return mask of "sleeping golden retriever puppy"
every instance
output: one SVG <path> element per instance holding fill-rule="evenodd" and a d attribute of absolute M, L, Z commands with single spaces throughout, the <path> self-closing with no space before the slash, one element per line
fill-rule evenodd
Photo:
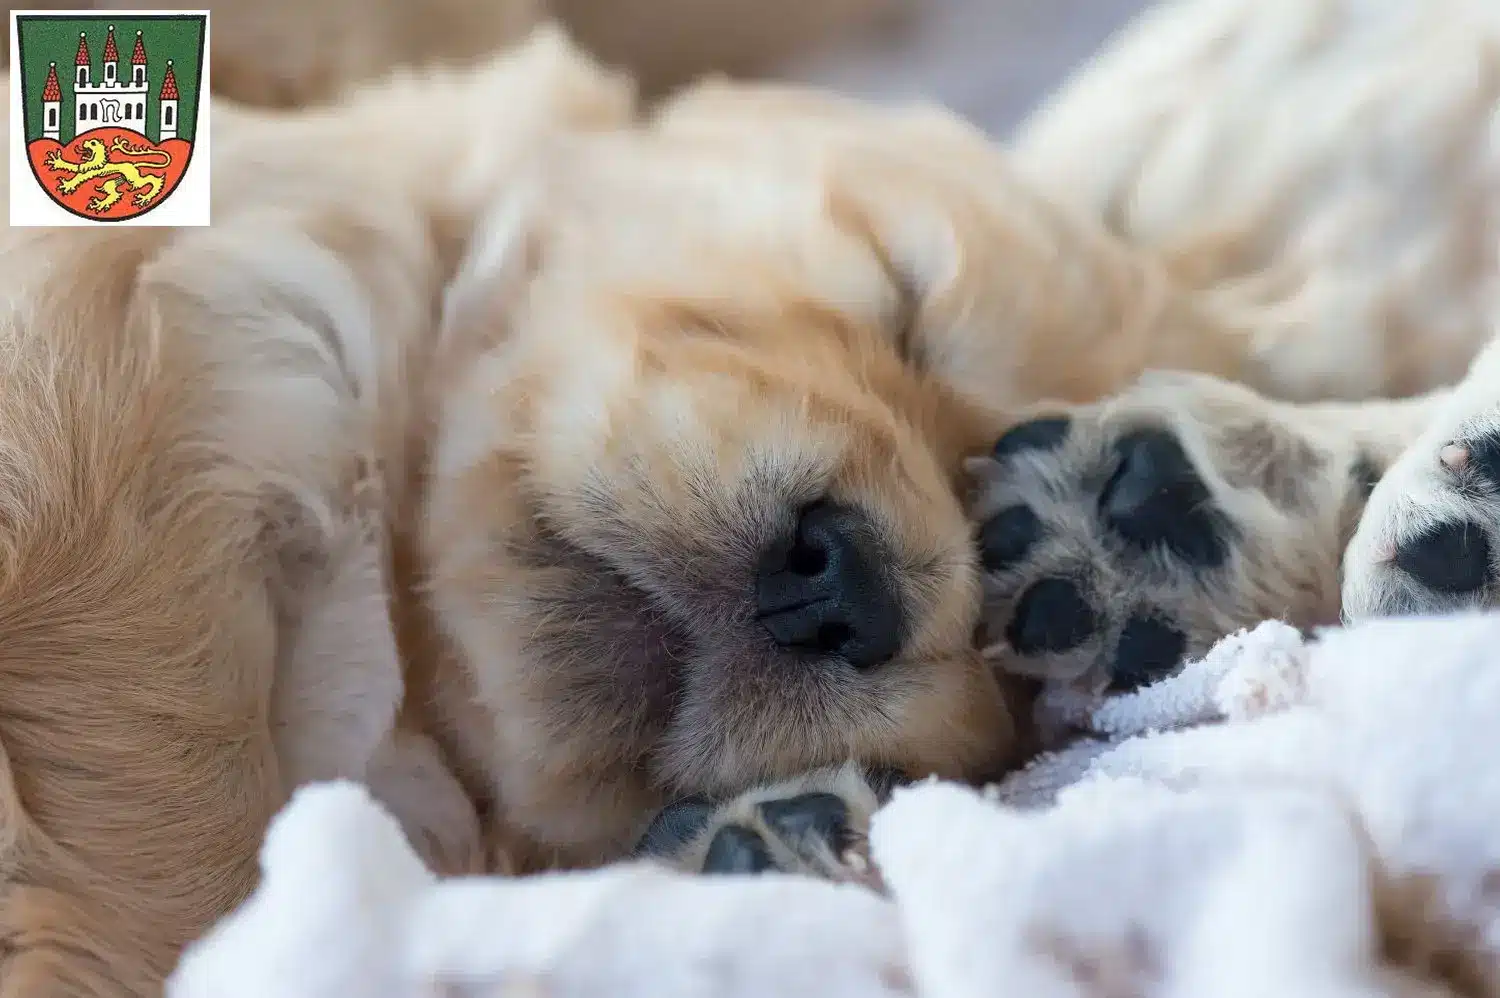
<path fill-rule="evenodd" d="M 935 110 L 882 111 L 787 89 L 704 85 L 640 121 L 629 88 L 546 32 L 514 55 L 470 72 L 391 81 L 322 111 L 269 115 L 217 108 L 214 227 L 204 230 L 13 230 L 5 236 L 0 344 L 0 747 L 4 747 L 0 995 L 151 994 L 182 944 L 246 893 L 264 822 L 299 782 L 342 775 L 368 781 L 433 865 L 447 872 L 599 863 L 640 849 L 701 870 L 843 869 L 840 855 L 890 775 L 987 779 L 1014 761 L 1019 722 L 992 667 L 1092 689 L 1141 682 L 1233 620 L 1292 607 L 1311 618 L 1336 613 L 1337 572 L 1326 565 L 1411 422 L 1335 407 L 1306 413 L 1220 381 L 1144 383 L 1104 404 L 1150 367 L 1188 368 L 1283 395 L 1300 394 L 1257 310 L 1182 264 L 1045 197 L 981 136 Z M 1377 350 L 1364 392 L 1400 382 L 1407 369 Z"/>
<path fill-rule="evenodd" d="M 969 506 L 981 554 L 985 654 L 1003 671 L 1042 686 L 1042 715 L 1062 716 L 1166 677 L 1230 632 L 1275 616 L 1306 628 L 1374 614 L 1492 608 L 1500 598 L 1500 415 L 1500 347 L 1490 345 L 1500 321 L 1500 145 L 1500 16 L 1486 0 L 1356 4 L 1335 0 L 1179 0 L 1150 7 L 1023 126 L 1010 149 L 1012 167 L 1060 204 L 1070 204 L 1128 248 L 1123 269 L 1085 248 L 1107 243 L 1074 238 L 1046 258 L 1015 250 L 977 263 L 1018 323 L 994 315 L 970 344 L 1033 343 L 1043 352 L 1002 370 L 969 360 L 946 377 L 983 395 L 986 384 L 1020 405 L 990 453 L 974 460 Z M 862 829 L 875 789 L 832 769 L 729 799 L 688 798 L 664 813 L 647 844 L 692 869 L 784 868 L 847 876 L 837 854 Z M 1148 366 L 1196 369 L 1135 377 L 1119 365 L 1082 405 L 1050 383 L 1024 401 L 1013 379 L 1067 368 L 1096 374 L 1112 342 L 1124 349 L 1143 320 L 1159 345 Z M 1032 339 L 1019 330 L 1041 328 L 1027 302 L 1055 309 L 1061 323 L 1119 330 L 1122 339 L 1068 344 L 1054 331 Z M 1120 312 L 1111 281 L 1136 266 L 1160 281 Z M 780 123 L 720 124 L 745 142 Z M 699 121 L 724 114 L 727 96 Z M 742 91 L 735 103 L 767 105 Z M 1156 293 L 1167 307 L 1141 308 Z"/>
<path fill-rule="evenodd" d="M 558 138 L 479 226 L 471 254 L 449 286 L 443 338 L 459 369 L 443 381 L 418 545 L 427 619 L 413 674 L 419 703 L 473 796 L 507 812 L 512 858 L 539 847 L 543 861 L 594 862 L 628 849 L 646 815 L 680 793 L 721 793 L 846 759 L 900 771 L 982 779 L 1009 763 L 1010 725 L 992 674 L 972 648 L 979 596 L 973 535 L 960 500 L 964 457 L 989 447 L 1010 405 L 1042 395 L 1093 399 L 1159 358 L 1233 374 L 1236 342 L 1192 336 L 1198 317 L 1162 289 L 1157 275 L 1011 181 L 1001 156 L 975 133 L 938 112 L 875 112 L 790 91 L 708 85 L 674 102 L 642 131 Z"/>
<path fill-rule="evenodd" d="M 296 784 L 340 775 L 368 781 L 433 865 L 445 872 L 597 863 L 663 842 L 659 808 L 835 765 L 983 780 L 1013 762 L 1016 735 L 1000 681 L 973 645 L 981 607 L 979 559 L 960 495 L 965 456 L 987 448 L 1013 407 L 1043 396 L 1085 401 L 1112 391 L 1145 366 L 1176 361 L 1236 377 L 1245 346 L 1110 235 L 1033 195 L 982 137 L 937 111 L 878 112 L 794 92 L 705 87 L 641 124 L 628 88 L 546 31 L 513 55 L 470 72 L 389 81 L 328 110 L 281 115 L 216 108 L 214 225 L 207 229 L 10 230 L 2 245 L 6 308 L 0 315 L 0 831 L 0 995 L 152 994 L 182 945 L 250 889 L 259 833 Z M 823 792 L 796 793 L 765 819 L 803 830 L 847 823 Z M 761 865 L 753 852 L 719 848 L 710 869 Z"/>

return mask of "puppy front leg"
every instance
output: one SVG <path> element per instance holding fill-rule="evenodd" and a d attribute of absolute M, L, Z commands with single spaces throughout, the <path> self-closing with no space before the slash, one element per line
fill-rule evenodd
<path fill-rule="evenodd" d="M 389 616 L 390 587 L 375 510 L 355 504 L 327 535 L 308 532 L 306 519 L 285 520 L 279 553 L 283 572 L 276 586 L 281 639 L 271 703 L 271 726 L 282 776 L 288 790 L 312 781 L 350 779 L 365 783 L 399 823 L 428 868 L 445 876 L 485 872 L 476 811 L 438 749 L 415 725 L 403 725 L 395 712 L 403 694 L 402 670 Z"/>
<path fill-rule="evenodd" d="M 417 845 L 435 841 L 442 846 L 429 860 L 466 865 L 474 818 L 434 752 L 394 730 L 404 685 L 391 614 L 393 583 L 387 530 L 400 511 L 390 483 L 405 481 L 402 424 L 410 400 L 392 374 L 412 371 L 403 347 L 424 330 L 435 291 L 431 269 L 417 265 L 426 246 L 416 226 L 403 226 L 393 212 L 383 226 L 366 226 L 357 252 L 341 234 L 361 216 L 336 214 L 337 199 L 329 198 L 326 218 L 261 217 L 187 237 L 147 275 L 163 310 L 174 310 L 175 327 L 203 335 L 192 344 L 222 376 L 204 433 L 215 439 L 232 463 L 217 476 L 220 489 L 245 496 L 257 511 L 267 588 L 276 623 L 276 662 L 270 718 L 285 793 L 308 781 L 348 777 L 398 791 L 388 805 L 399 811 L 413 796 L 408 787 L 415 774 L 431 774 L 442 815 L 458 814 L 435 832 L 430 815 L 398 814 Z"/>
<path fill-rule="evenodd" d="M 309 782 L 342 778 L 364 782 L 402 826 L 414 848 L 430 869 L 445 875 L 477 874 L 485 870 L 477 814 L 436 745 L 414 725 L 403 725 L 395 710 L 403 695 L 402 669 L 389 615 L 391 585 L 385 559 L 378 484 L 366 479 L 351 492 L 349 503 L 330 521 L 308 517 L 306 510 L 284 502 L 269 537 L 276 546 L 279 573 L 272 587 L 281 637 L 271 703 L 271 730 L 285 787 L 289 790 Z"/>
<path fill-rule="evenodd" d="M 363 779 L 378 747 L 389 740 L 402 690 L 401 667 L 389 618 L 390 588 L 378 509 L 362 508 L 357 501 L 335 512 L 335 519 L 321 522 L 298 503 L 286 497 L 271 506 L 274 518 L 266 536 L 275 547 L 278 571 L 272 586 L 282 635 L 272 702 L 272 732 L 288 789 L 320 779 Z"/>
<path fill-rule="evenodd" d="M 417 728 L 398 720 L 369 762 L 364 778 L 372 793 L 401 824 L 408 840 L 429 869 L 445 877 L 504 871 L 506 856 L 488 857 L 474 805 L 453 774 L 437 745 Z"/>

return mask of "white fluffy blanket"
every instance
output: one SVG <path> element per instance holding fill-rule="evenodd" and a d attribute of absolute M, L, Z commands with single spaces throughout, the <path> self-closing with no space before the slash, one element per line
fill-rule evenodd
<path fill-rule="evenodd" d="M 169 998 L 367 998 L 571 996 L 922 996 L 1056 998 L 1322 998 L 1500 994 L 1500 615 L 1377 622 L 1305 640 L 1276 622 L 1233 637 L 1174 679 L 1106 705 L 1085 720 L 1101 738 L 1045 758 L 989 794 L 932 782 L 897 792 L 873 822 L 870 847 L 891 895 L 790 877 L 687 877 L 642 862 L 590 873 L 435 882 L 410 852 L 395 824 L 356 786 L 336 783 L 302 789 L 274 825 L 263 849 L 264 882 L 257 894 L 186 953 L 167 991 Z"/>

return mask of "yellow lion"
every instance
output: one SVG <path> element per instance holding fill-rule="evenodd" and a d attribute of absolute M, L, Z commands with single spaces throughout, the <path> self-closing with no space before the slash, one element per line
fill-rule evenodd
<path fill-rule="evenodd" d="M 166 168 L 172 163 L 172 156 L 168 151 L 135 146 L 120 136 L 107 148 L 101 140 L 94 138 L 82 140 L 78 147 L 85 154 L 78 162 L 68 160 L 59 149 L 50 152 L 44 162 L 50 171 L 70 174 L 59 179 L 56 189 L 64 195 L 71 194 L 85 183 L 103 178 L 95 189 L 97 196 L 89 200 L 87 206 L 90 211 L 101 214 L 119 201 L 124 193 L 120 186 L 135 192 L 134 203 L 142 208 L 159 197 L 165 184 L 165 175 L 143 172 L 141 167 Z M 159 157 L 150 163 L 145 160 Z"/>

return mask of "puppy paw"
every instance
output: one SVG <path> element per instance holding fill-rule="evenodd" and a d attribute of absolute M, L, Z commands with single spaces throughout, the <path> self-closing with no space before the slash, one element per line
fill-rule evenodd
<path fill-rule="evenodd" d="M 803 874 L 825 879 L 871 882 L 865 844 L 870 818 L 889 789 L 890 781 L 870 776 L 852 763 L 842 767 L 816 771 L 785 782 L 761 786 L 723 801 L 697 795 L 676 801 L 658 814 L 637 845 L 636 856 L 654 858 L 682 871 L 718 874 L 754 874 L 770 871 Z"/>
<path fill-rule="evenodd" d="M 1343 597 L 1345 617 L 1351 620 L 1379 616 L 1438 613 L 1494 606 L 1500 598 L 1496 556 L 1500 551 L 1500 408 L 1482 396 L 1474 408 L 1461 404 L 1440 417 L 1394 465 L 1377 486 L 1345 555 Z"/>
<path fill-rule="evenodd" d="M 1248 390 L 1207 376 L 1163 373 L 1147 376 L 1124 394 L 1096 405 L 1042 412 L 1004 432 L 988 455 L 969 462 L 976 486 L 970 498 L 984 580 L 984 625 L 987 653 L 1002 669 L 1038 680 L 1052 693 L 1089 699 L 1129 691 L 1165 678 L 1227 634 L 1273 617 L 1306 627 L 1338 618 L 1338 555 L 1365 498 L 1367 476 L 1353 447 L 1303 426 L 1294 407 L 1263 399 Z"/>

